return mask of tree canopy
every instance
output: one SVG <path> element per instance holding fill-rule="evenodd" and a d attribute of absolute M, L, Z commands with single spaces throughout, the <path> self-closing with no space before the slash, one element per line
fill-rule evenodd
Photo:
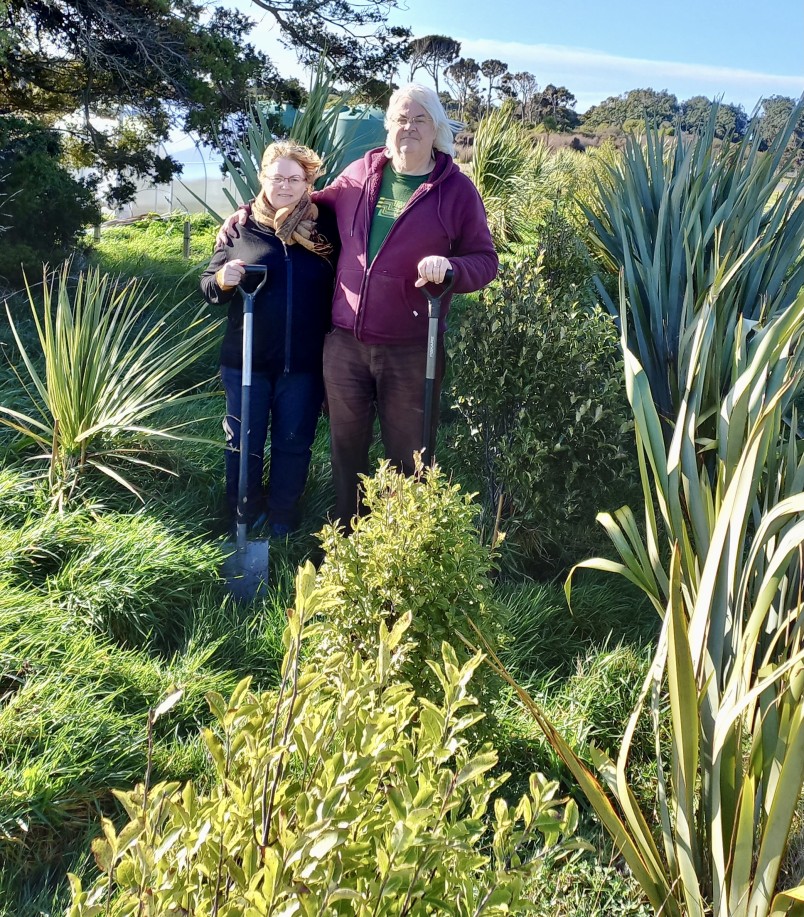
<path fill-rule="evenodd" d="M 437 92 L 439 92 L 439 73 L 459 57 L 461 48 L 460 43 L 453 39 L 442 35 L 429 35 L 414 39 L 409 42 L 406 56 L 410 67 L 410 78 L 413 79 L 417 70 L 423 69 L 432 77 Z"/>
<path fill-rule="evenodd" d="M 762 98 L 761 105 L 761 112 L 760 133 L 765 146 L 769 145 L 777 134 L 784 128 L 796 104 L 796 100 L 791 98 L 778 95 Z M 804 116 L 799 121 L 790 140 L 790 145 L 800 147 L 804 144 Z"/>
<path fill-rule="evenodd" d="M 62 157 L 72 166 L 87 168 L 91 181 L 102 176 L 109 183 L 109 201 L 126 202 L 143 179 L 166 181 L 181 167 L 160 149 L 173 127 L 193 132 L 201 140 L 232 149 L 253 100 L 266 97 L 300 104 L 302 91 L 297 79 L 284 80 L 269 59 L 246 40 L 253 24 L 243 12 L 214 5 L 218 0 L 0 0 L 0 116 L 26 118 L 61 132 Z M 492 58 L 481 62 L 460 57 L 461 43 L 446 35 L 429 35 L 411 40 L 408 28 L 388 26 L 387 17 L 399 0 L 251 0 L 255 7 L 274 17 L 279 39 L 307 65 L 326 60 L 337 81 L 351 85 L 360 99 L 386 99 L 402 61 L 408 61 L 411 79 L 420 68 L 430 75 L 438 93 L 441 76 L 453 94 L 445 100 L 470 121 L 491 109 L 495 96 L 516 100 L 516 117 L 559 131 L 581 124 L 586 128 L 671 123 L 686 131 L 700 130 L 714 103 L 699 95 L 680 103 L 668 90 L 636 89 L 604 100 L 581 117 L 574 112 L 575 97 L 569 88 L 548 83 L 540 92 L 536 76 L 528 72 L 509 73 L 507 63 Z M 795 101 L 774 95 L 761 101 L 762 132 L 769 142 Z M 733 140 L 745 134 L 747 118 L 741 106 L 721 105 L 717 111 L 717 137 Z M 804 126 L 790 142 L 802 144 Z M 485 106 L 479 98 L 481 75 Z"/>
<path fill-rule="evenodd" d="M 204 142 L 226 142 L 254 97 L 293 91 L 268 58 L 246 40 L 253 23 L 240 11 L 191 0 L 6 0 L 0 3 L 0 114 L 37 118 L 65 133 L 64 150 L 71 165 L 90 169 L 111 181 L 109 199 L 121 203 L 133 195 L 138 179 L 165 181 L 179 169 L 178 163 L 158 151 L 173 126 L 193 132 Z M 272 14 L 281 28 L 281 40 L 296 50 L 302 60 L 310 62 L 325 54 L 340 78 L 358 84 L 376 72 L 391 72 L 397 68 L 409 30 L 384 27 L 390 0 L 367 0 L 356 5 L 342 0 L 252 0 L 256 5 Z"/>
<path fill-rule="evenodd" d="M 269 13 L 279 27 L 279 40 L 286 46 L 296 51 L 301 62 L 314 66 L 323 55 L 341 80 L 357 88 L 381 76 L 387 77 L 389 82 L 407 52 L 410 29 L 386 24 L 389 11 L 398 7 L 397 0 L 296 0 L 251 0 L 256 6 Z"/>
<path fill-rule="evenodd" d="M 210 13 L 190 0 L 10 0 L 3 4 L 2 47 L 0 54 L 0 113 L 36 117 L 66 132 L 66 148 L 73 164 L 96 169 L 114 180 L 112 196 L 119 201 L 132 196 L 136 176 L 166 180 L 179 166 L 168 157 L 155 152 L 173 125 L 198 132 L 202 139 L 212 139 L 221 129 L 228 115 L 246 108 L 249 91 L 278 77 L 270 61 L 244 40 L 251 22 L 237 11 L 214 8 Z"/>
<path fill-rule="evenodd" d="M 657 126 L 664 122 L 672 122 L 678 110 L 678 101 L 676 96 L 664 90 L 658 91 L 648 88 L 646 89 L 635 89 L 621 95 L 609 97 L 596 106 L 592 106 L 584 116 L 584 125 L 588 127 L 616 126 L 621 127 L 628 121 L 647 121 Z"/>

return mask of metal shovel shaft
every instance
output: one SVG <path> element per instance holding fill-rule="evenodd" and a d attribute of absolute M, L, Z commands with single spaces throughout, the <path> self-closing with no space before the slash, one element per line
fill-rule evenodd
<path fill-rule="evenodd" d="M 421 288 L 428 302 L 428 333 L 424 391 L 422 446 L 422 452 L 425 464 L 432 464 L 434 459 L 435 435 L 433 428 L 433 417 L 435 398 L 435 383 L 437 363 L 438 333 L 441 311 L 441 301 L 444 295 L 449 292 L 454 284 L 454 271 L 448 270 L 445 275 L 442 289 L 437 295 L 433 295 L 425 287 Z"/>
<path fill-rule="evenodd" d="M 243 300 L 243 328 L 239 457 L 238 468 L 238 492 L 235 551 L 226 560 L 223 571 L 230 592 L 238 601 L 249 601 L 254 599 L 265 585 L 268 577 L 269 543 L 264 540 L 251 541 L 247 540 L 248 518 L 248 473 L 253 337 L 253 304 L 255 295 L 267 280 L 267 268 L 260 265 L 245 265 L 246 274 L 262 274 L 262 280 L 254 291 L 248 292 L 241 285 L 240 290 Z"/>

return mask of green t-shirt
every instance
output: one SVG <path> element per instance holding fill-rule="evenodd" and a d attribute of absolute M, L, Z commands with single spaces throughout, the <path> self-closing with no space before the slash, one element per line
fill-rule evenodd
<path fill-rule="evenodd" d="M 374 212 L 371 224 L 368 246 L 368 265 L 372 262 L 383 242 L 389 233 L 393 224 L 415 191 L 429 179 L 429 174 L 419 175 L 403 175 L 395 172 L 389 164 L 384 170 L 380 193 Z"/>

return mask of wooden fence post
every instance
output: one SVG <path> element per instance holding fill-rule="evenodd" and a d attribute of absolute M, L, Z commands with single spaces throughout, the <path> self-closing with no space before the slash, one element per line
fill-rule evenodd
<path fill-rule="evenodd" d="M 189 220 L 184 221 L 183 256 L 185 260 L 189 260 L 190 254 L 191 224 Z"/>

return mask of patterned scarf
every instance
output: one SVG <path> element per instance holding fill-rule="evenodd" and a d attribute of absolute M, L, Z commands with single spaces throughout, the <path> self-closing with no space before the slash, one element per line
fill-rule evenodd
<path fill-rule="evenodd" d="M 273 229 L 280 240 L 286 245 L 299 244 L 325 259 L 333 252 L 332 246 L 325 237 L 318 232 L 315 223 L 318 216 L 318 209 L 305 192 L 294 208 L 283 207 L 277 210 L 272 207 L 265 196 L 264 191 L 260 191 L 251 206 L 252 218 L 259 224 Z"/>

